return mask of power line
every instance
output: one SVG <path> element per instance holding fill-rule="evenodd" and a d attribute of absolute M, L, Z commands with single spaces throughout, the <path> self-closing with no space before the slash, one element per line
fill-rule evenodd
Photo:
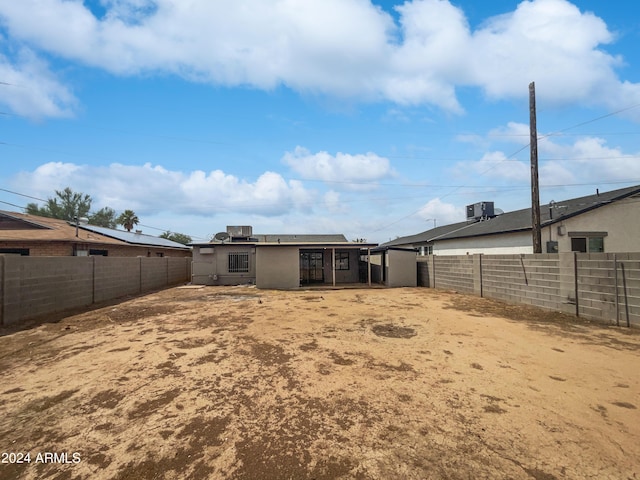
<path fill-rule="evenodd" d="M 26 207 L 23 207 L 9 202 L 3 201 L 0 200 L 0 203 L 6 204 L 26 211 Z"/>
<path fill-rule="evenodd" d="M 584 122 L 579 123 L 569 127 L 538 137 L 540 139 L 547 137 L 556 135 L 575 128 L 596 122 L 603 119 L 640 107 L 640 103 L 638 103 L 628 107 L 606 114 Z"/>
<path fill-rule="evenodd" d="M 47 200 L 41 198 L 28 195 L 13 191 L 2 188 L 0 188 L 0 191 L 2 191 L 16 195 L 40 201 L 47 202 Z"/>
<path fill-rule="evenodd" d="M 542 139 L 582 126 L 616 115 L 620 113 L 640 107 L 640 103 L 638 103 L 628 107 L 598 117 L 554 132 L 543 136 L 537 136 L 538 140 Z M 491 166 L 490 168 L 480 173 L 479 176 L 482 176 L 492 170 L 505 161 L 513 157 L 530 146 L 530 142 L 528 144 L 519 149 L 504 159 Z M 393 222 L 373 231 L 374 233 L 390 227 L 418 213 L 422 210 L 423 206 L 420 207 L 420 208 L 409 214 Z M 448 197 L 463 187 L 457 187 L 450 192 L 440 198 L 440 199 Z"/>
<path fill-rule="evenodd" d="M 0 188 L 0 191 L 6 192 L 12 194 L 23 197 L 44 202 L 48 202 L 48 200 L 14 191 L 2 188 Z M 164 229 L 147 225 L 139 224 L 142 227 L 164 232 L 171 231 L 170 229 Z M 0 202 L 20 209 L 26 211 L 27 207 L 20 206 L 9 202 L 1 201 Z M 94 215 L 99 212 L 94 210 L 87 213 L 90 215 Z M 192 236 L 190 235 L 192 238 L 201 239 L 205 239 L 202 237 Z"/>

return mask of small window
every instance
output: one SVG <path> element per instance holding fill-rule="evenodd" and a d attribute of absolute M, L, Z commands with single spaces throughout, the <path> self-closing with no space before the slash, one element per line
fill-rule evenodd
<path fill-rule="evenodd" d="M 248 252 L 239 252 L 237 253 L 229 253 L 228 258 L 228 273 L 249 273 L 249 256 Z"/>
<path fill-rule="evenodd" d="M 25 256 L 29 256 L 30 250 L 27 248 L 0 248 L 0 254 L 16 255 Z"/>
<path fill-rule="evenodd" d="M 589 252 L 604 252 L 604 238 L 602 237 L 590 237 L 588 240 L 588 246 Z"/>
<path fill-rule="evenodd" d="M 592 237 L 575 237 L 571 238 L 571 247 L 572 251 L 576 252 L 589 253 L 595 253 L 604 252 L 604 237 L 598 236 Z"/>
<path fill-rule="evenodd" d="M 335 269 L 338 270 L 349 270 L 349 252 L 336 252 L 335 257 Z"/>
<path fill-rule="evenodd" d="M 102 249 L 90 249 L 89 251 L 89 255 L 92 256 L 108 256 L 108 250 Z"/>
<path fill-rule="evenodd" d="M 585 238 L 572 238 L 571 241 L 571 247 L 572 251 L 577 252 L 581 252 L 586 253 L 587 251 L 587 239 Z"/>
<path fill-rule="evenodd" d="M 162 252 L 156 252 L 156 257 L 164 257 L 164 253 Z"/>

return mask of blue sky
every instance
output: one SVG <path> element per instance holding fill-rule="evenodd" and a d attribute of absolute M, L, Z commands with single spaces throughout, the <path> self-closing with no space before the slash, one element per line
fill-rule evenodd
<path fill-rule="evenodd" d="M 253 225 L 255 233 L 343 233 L 349 238 L 380 242 L 465 219 L 465 204 L 493 200 L 496 207 L 509 211 L 530 206 L 529 125 L 528 84 L 535 81 L 539 143 L 541 201 L 546 203 L 640 183 L 640 4 L 589 0 L 478 1 L 259 0 L 217 1 L 141 0 L 0 0 L 0 209 L 17 211 L 35 198 L 46 198 L 65 187 L 92 195 L 94 211 L 106 205 L 117 210 L 134 209 L 145 233 L 180 232 L 202 241 L 229 225 Z"/>

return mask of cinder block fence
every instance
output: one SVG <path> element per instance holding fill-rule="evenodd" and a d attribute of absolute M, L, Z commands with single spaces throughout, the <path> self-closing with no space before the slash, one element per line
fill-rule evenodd
<path fill-rule="evenodd" d="M 562 253 L 560 254 L 434 256 L 418 257 L 417 267 L 418 285 L 427 287 L 454 290 L 518 304 L 525 304 L 567 313 L 611 324 L 640 326 L 640 253 L 595 254 Z M 0 325 L 14 325 L 26 320 L 74 308 L 88 307 L 92 304 L 189 282 L 191 278 L 191 258 L 105 257 L 29 257 L 0 255 Z"/>
<path fill-rule="evenodd" d="M 177 284 L 189 282 L 191 278 L 191 258 L 164 257 L 160 258 L 134 257 L 52 257 L 6 256 L 0 255 L 0 325 L 14 325 L 26 320 L 74 308 L 86 307 L 96 303 L 158 289 Z"/>
<path fill-rule="evenodd" d="M 571 252 L 556 254 L 435 256 L 419 257 L 417 265 L 418 285 L 427 287 L 454 290 L 518 304 L 525 304 L 566 313 L 611 324 L 640 326 L 640 253 L 608 253 L 588 254 Z"/>

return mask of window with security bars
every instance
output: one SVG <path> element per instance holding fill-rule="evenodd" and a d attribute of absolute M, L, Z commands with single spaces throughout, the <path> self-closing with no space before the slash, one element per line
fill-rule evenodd
<path fill-rule="evenodd" d="M 236 253 L 229 253 L 228 258 L 228 273 L 245 273 L 249 272 L 249 252 L 238 252 Z"/>

